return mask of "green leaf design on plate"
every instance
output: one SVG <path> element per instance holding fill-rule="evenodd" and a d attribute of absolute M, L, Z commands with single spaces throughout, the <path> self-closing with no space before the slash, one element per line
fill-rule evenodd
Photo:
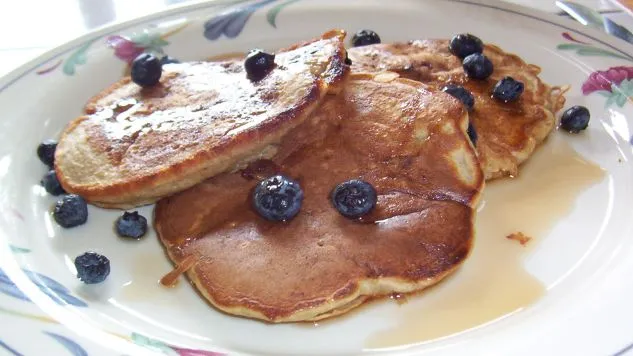
<path fill-rule="evenodd" d="M 616 101 L 619 94 L 618 92 L 613 92 L 615 93 L 611 93 L 611 94 L 606 101 L 604 106 L 605 108 L 606 109 L 612 106 Z"/>
<path fill-rule="evenodd" d="M 627 100 L 627 96 L 621 94 L 617 96 L 615 101 L 618 106 L 619 107 L 621 107 L 625 104 Z"/>
<path fill-rule="evenodd" d="M 612 96 L 612 95 L 611 91 L 601 90 L 596 92 L 594 92 L 606 98 L 608 98 Z"/>
<path fill-rule="evenodd" d="M 623 107 L 629 99 L 633 98 L 633 80 L 625 79 L 618 85 L 612 84 L 611 92 L 613 92 L 605 104 L 607 108 L 615 103 L 619 107 Z"/>
<path fill-rule="evenodd" d="M 138 345 L 152 350 L 161 352 L 163 354 L 171 356 L 178 356 L 178 353 L 163 342 L 149 338 L 143 335 L 136 333 L 132 333 L 131 338 L 134 343 Z"/>
<path fill-rule="evenodd" d="M 136 45 L 145 49 L 146 52 L 151 52 L 155 54 L 163 55 L 164 53 L 162 47 L 169 45 L 169 42 L 163 39 L 159 33 L 145 31 L 141 33 L 132 36 L 130 40 Z"/>
<path fill-rule="evenodd" d="M 267 20 L 270 25 L 275 28 L 276 28 L 276 19 L 279 12 L 287 6 L 291 4 L 300 1 L 298 0 L 289 0 L 285 2 L 283 2 L 271 8 L 267 13 Z"/>
<path fill-rule="evenodd" d="M 576 54 L 583 56 L 599 56 L 610 57 L 628 60 L 631 61 L 632 59 L 626 56 L 615 53 L 605 50 L 597 48 L 586 48 L 582 49 L 578 49 Z"/>
<path fill-rule="evenodd" d="M 623 107 L 629 99 L 633 98 L 633 81 L 628 79 L 623 81 L 618 85 L 612 84 L 611 91 L 599 91 L 598 93 L 602 96 L 606 97 L 605 108 L 609 108 L 615 104 L 619 107 Z"/>
<path fill-rule="evenodd" d="M 583 56 L 598 56 L 609 57 L 633 61 L 633 58 L 617 53 L 607 50 L 595 47 L 591 45 L 578 44 L 572 43 L 565 43 L 557 45 L 557 49 L 562 50 L 568 50 L 575 51 L 578 55 Z"/>
<path fill-rule="evenodd" d="M 559 44 L 557 47 L 557 49 L 562 50 L 577 50 L 581 49 L 594 48 L 592 45 L 581 44 L 571 43 L 565 43 L 563 44 Z"/>
<path fill-rule="evenodd" d="M 12 252 L 17 254 L 22 253 L 27 253 L 31 252 L 31 250 L 27 248 L 23 248 L 12 245 L 9 245 L 10 248 Z"/>
<path fill-rule="evenodd" d="M 72 53 L 68 59 L 64 62 L 63 69 L 64 74 L 71 76 L 75 74 L 77 65 L 82 65 L 86 63 L 87 58 L 86 53 L 89 48 L 97 39 L 94 39 L 79 47 L 76 51 Z"/>
<path fill-rule="evenodd" d="M 633 96 L 633 80 L 629 79 L 624 79 L 616 89 L 618 89 L 628 96 L 630 97 Z"/>

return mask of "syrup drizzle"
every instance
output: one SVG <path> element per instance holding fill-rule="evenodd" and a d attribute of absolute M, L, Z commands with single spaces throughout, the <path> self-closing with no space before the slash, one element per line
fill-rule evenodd
<path fill-rule="evenodd" d="M 453 276 L 424 292 L 410 298 L 406 304 L 399 306 L 393 316 L 394 324 L 388 329 L 371 336 L 366 343 L 366 348 L 379 348 L 421 343 L 456 334 L 475 328 L 517 312 L 539 299 L 545 292 L 545 286 L 525 270 L 523 263 L 525 257 L 551 229 L 554 225 L 573 210 L 577 196 L 589 187 L 603 180 L 606 171 L 583 159 L 559 135 L 553 135 L 522 168 L 519 177 L 489 182 L 484 192 L 483 200 L 476 219 L 476 235 L 473 251 L 463 266 Z M 505 237 L 518 232 L 533 238 L 526 246 Z"/>

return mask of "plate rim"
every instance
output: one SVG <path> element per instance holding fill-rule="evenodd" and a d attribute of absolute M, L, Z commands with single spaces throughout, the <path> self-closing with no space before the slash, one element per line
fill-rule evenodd
<path fill-rule="evenodd" d="M 90 30 L 79 36 L 72 39 L 50 47 L 39 55 L 26 62 L 1 76 L 0 77 L 0 93 L 20 79 L 44 64 L 93 40 L 96 40 L 107 35 L 117 33 L 121 30 L 136 26 L 145 23 L 149 23 L 167 17 L 190 12 L 197 9 L 210 9 L 216 7 L 224 7 L 230 9 L 232 6 L 257 2 L 257 0 L 194 0 L 190 3 L 171 5 L 164 9 L 140 16 L 123 20 L 118 20 L 102 25 Z"/>
<path fill-rule="evenodd" d="M 190 13 L 198 9 L 224 8 L 229 9 L 234 6 L 259 2 L 256 0 L 195 0 L 189 3 L 172 5 L 162 10 L 125 20 L 115 21 L 96 28 L 61 44 L 53 46 L 29 61 L 17 67 L 0 77 L 0 95 L 9 87 L 44 64 L 86 43 L 120 31 L 146 23 L 151 23 L 167 17 Z M 633 45 L 604 33 L 599 30 L 581 25 L 570 19 L 562 18 L 554 14 L 521 5 L 493 0 L 435 0 L 446 2 L 461 3 L 485 7 L 497 11 L 507 12 L 516 15 L 529 18 L 536 21 L 545 22 L 550 24 L 586 37 L 599 43 L 628 57 L 633 58 Z M 633 348 L 633 342 L 620 347 L 614 355 L 621 355 Z M 9 241 L 9 234 L 5 233 L 4 229 L 0 229 L 0 240 Z M 12 269 L 22 270 L 15 258 L 11 258 L 10 264 L 15 264 Z M 221 350 L 222 348 L 214 345 L 214 349 Z M 6 265 L 7 261 L 3 261 L 0 265 Z M 32 282 L 24 280 L 25 284 Z"/>
<path fill-rule="evenodd" d="M 177 4 L 156 12 L 125 20 L 115 21 L 93 29 L 78 37 L 51 48 L 34 58 L 0 77 L 0 93 L 24 76 L 27 75 L 38 67 L 86 43 L 112 33 L 147 22 L 151 22 L 162 18 L 189 12 L 194 10 L 225 6 L 229 8 L 235 5 L 242 4 L 256 3 L 258 0 L 193 0 L 193 3 Z M 597 29 L 584 26 L 570 19 L 562 18 L 554 14 L 520 5 L 497 0 L 433 0 L 440 1 L 467 4 L 486 7 L 493 10 L 507 12 L 517 15 L 530 18 L 537 21 L 546 22 L 587 37 L 633 59 L 633 45 L 622 40 L 609 35 Z M 627 52 L 621 47 L 628 48 Z"/>

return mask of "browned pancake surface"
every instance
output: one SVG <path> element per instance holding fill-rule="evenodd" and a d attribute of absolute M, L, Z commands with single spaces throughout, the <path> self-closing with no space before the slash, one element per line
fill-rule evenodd
<path fill-rule="evenodd" d="M 494 45 L 485 45 L 484 54 L 493 62 L 494 71 L 491 77 L 482 81 L 467 78 L 464 73 L 461 60 L 448 51 L 448 40 L 417 40 L 406 43 L 380 44 L 349 49 L 349 56 L 353 61 L 352 70 L 359 72 L 394 71 L 407 78 L 423 82 L 436 90 L 440 90 L 447 84 L 462 85 L 472 93 L 475 98 L 475 107 L 470 116 L 478 134 L 477 150 L 487 179 L 518 174 L 518 166 L 530 156 L 538 144 L 542 142 L 555 126 L 555 112 L 561 109 L 564 103 L 563 91 L 556 87 L 549 87 L 538 78 L 541 69 L 535 65 L 527 64 L 516 55 L 506 53 Z M 525 91 L 516 103 L 503 103 L 491 97 L 492 89 L 499 79 L 509 76 L 524 83 Z"/>
<path fill-rule="evenodd" d="M 229 313 L 276 322 L 320 319 L 342 313 L 362 303 L 366 298 L 398 292 L 412 292 L 436 283 L 462 263 L 471 249 L 473 206 L 483 185 L 483 175 L 465 133 L 466 117 L 459 102 L 444 93 L 430 94 L 420 83 L 404 80 L 381 83 L 368 79 L 356 79 L 348 83 L 341 95 L 328 98 L 315 114 L 315 122 L 325 122 L 320 116 L 330 119 L 331 126 L 305 124 L 302 130 L 326 137 L 286 156 L 275 164 L 265 161 L 250 166 L 245 172 L 220 175 L 177 195 L 158 201 L 155 212 L 155 228 L 173 262 L 179 263 L 189 256 L 194 256 L 198 263 L 187 273 L 200 292 L 215 306 Z M 249 200 L 251 190 L 260 178 L 279 172 L 299 180 L 305 196 L 300 213 L 289 223 L 266 222 L 252 210 Z M 329 202 L 330 191 L 338 184 L 355 177 L 372 183 L 380 195 L 376 210 L 362 222 L 343 218 Z"/>
<path fill-rule="evenodd" d="M 62 134 L 56 155 L 56 170 L 66 191 L 81 195 L 92 203 L 108 207 L 126 207 L 150 203 L 161 197 L 187 188 L 209 177 L 256 159 L 273 156 L 283 135 L 302 123 L 328 92 L 336 92 L 348 69 L 344 64 L 343 31 L 332 31 L 321 38 L 278 53 L 275 59 L 276 65 L 264 79 L 254 82 L 247 78 L 242 60 L 219 62 L 198 62 L 166 65 L 160 83 L 154 87 L 142 89 L 126 78 L 93 99 L 85 108 L 88 114 L 73 121 Z"/>

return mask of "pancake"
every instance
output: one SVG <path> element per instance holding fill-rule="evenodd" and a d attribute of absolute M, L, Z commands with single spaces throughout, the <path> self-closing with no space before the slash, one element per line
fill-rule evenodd
<path fill-rule="evenodd" d="M 219 173 L 236 169 L 253 160 L 274 156 L 282 137 L 303 122 L 319 104 L 328 92 L 336 94 L 350 68 L 345 65 L 344 31 L 330 31 L 321 38 L 289 48 L 276 54 L 274 69 L 262 80 L 255 82 L 248 80 L 241 60 L 218 62 L 197 62 L 165 65 L 160 83 L 153 87 L 144 89 L 134 84 L 128 76 L 95 97 L 86 106 L 86 115 L 79 117 L 68 125 L 62 135 L 56 150 L 55 169 L 62 185 L 67 192 L 78 194 L 93 204 L 105 207 L 127 208 L 154 202 L 164 196 L 183 190 Z"/>
<path fill-rule="evenodd" d="M 352 70 L 358 72 L 394 71 L 403 77 L 423 82 L 435 90 L 440 90 L 447 84 L 462 85 L 472 93 L 475 98 L 475 107 L 470 117 L 478 135 L 477 151 L 487 180 L 504 176 L 516 176 L 519 171 L 519 165 L 527 160 L 536 148 L 549 134 L 555 126 L 555 113 L 563 107 L 565 100 L 563 94 L 568 89 L 548 86 L 538 76 L 541 70 L 538 66 L 526 63 L 516 55 L 506 53 L 497 46 L 486 44 L 483 52 L 493 63 L 494 71 L 491 77 L 483 81 L 469 79 L 464 75 L 461 60 L 448 51 L 448 40 L 418 40 L 407 43 L 380 44 L 351 48 L 348 54 L 352 62 Z M 506 76 L 510 76 L 524 83 L 525 90 L 518 102 L 504 103 L 491 97 L 492 89 L 498 80 Z"/>
<path fill-rule="evenodd" d="M 317 320 L 345 313 L 370 298 L 419 291 L 440 281 L 460 266 L 469 253 L 473 238 L 473 208 L 483 187 L 483 174 L 466 133 L 467 115 L 460 102 L 446 94 L 429 92 L 422 83 L 387 75 L 356 75 L 346 84 L 341 95 L 328 97 L 310 120 L 297 129 L 296 136 L 315 134 L 322 138 L 288 154 L 281 152 L 274 159 L 255 162 L 241 172 L 221 174 L 181 193 L 160 200 L 155 207 L 154 227 L 170 258 L 178 265 L 196 262 L 187 273 L 194 286 L 212 305 L 226 313 L 273 322 L 287 322 Z M 299 181 L 304 191 L 303 205 L 298 215 L 287 223 L 274 223 L 259 217 L 249 204 L 250 193 L 258 180 L 280 172 Z M 338 183 L 357 178 L 370 182 L 378 192 L 377 207 L 361 220 L 350 220 L 339 214 L 329 201 L 329 194 Z M 330 125 L 312 125 L 326 120 Z"/>

